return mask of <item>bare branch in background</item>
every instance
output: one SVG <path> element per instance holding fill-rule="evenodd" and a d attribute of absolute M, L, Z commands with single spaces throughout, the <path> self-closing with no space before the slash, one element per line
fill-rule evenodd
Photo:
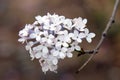
<path fill-rule="evenodd" d="M 84 51 L 80 52 L 80 54 L 78 54 L 78 56 L 86 54 L 92 54 L 88 59 L 77 71 L 77 73 L 85 67 L 88 63 L 94 56 L 99 50 L 99 49 L 101 46 L 103 42 L 106 37 L 107 33 L 111 26 L 115 21 L 115 16 L 118 8 L 119 2 L 119 0 L 116 0 L 112 13 L 112 14 L 103 32 L 101 36 L 101 38 L 98 43 L 96 47 L 94 48 L 96 49 Z"/>

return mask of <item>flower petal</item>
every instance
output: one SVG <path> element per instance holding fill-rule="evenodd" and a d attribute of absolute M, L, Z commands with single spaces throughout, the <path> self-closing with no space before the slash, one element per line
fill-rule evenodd
<path fill-rule="evenodd" d="M 40 41 L 41 39 L 40 35 L 39 37 L 38 35 L 36 38 L 36 41 Z"/>
<path fill-rule="evenodd" d="M 83 41 L 79 38 L 78 37 L 77 42 L 81 43 Z"/>
<path fill-rule="evenodd" d="M 24 43 L 26 39 L 22 38 L 18 39 L 18 41 Z"/>
<path fill-rule="evenodd" d="M 32 33 L 28 36 L 31 38 L 36 38 L 36 34 L 34 33 Z"/>
<path fill-rule="evenodd" d="M 35 56 L 36 60 L 37 59 L 41 58 L 42 53 L 36 53 Z"/>
<path fill-rule="evenodd" d="M 87 36 L 83 33 L 80 33 L 79 36 L 79 38 L 85 38 Z"/>
<path fill-rule="evenodd" d="M 75 35 L 72 33 L 67 34 L 70 36 L 68 37 L 73 37 Z"/>
<path fill-rule="evenodd" d="M 85 30 L 85 34 L 88 35 L 89 31 L 86 27 Z"/>
<path fill-rule="evenodd" d="M 65 47 L 68 47 L 69 46 L 65 41 L 62 45 Z"/>
<path fill-rule="evenodd" d="M 72 53 L 67 53 L 67 57 L 71 58 L 73 55 Z"/>
<path fill-rule="evenodd" d="M 60 42 L 56 42 L 55 47 L 61 47 L 62 43 Z"/>
<path fill-rule="evenodd" d="M 48 48 L 47 47 L 43 47 L 42 52 L 44 53 L 42 54 L 47 53 L 48 53 Z"/>
<path fill-rule="evenodd" d="M 56 65 L 57 65 L 58 61 L 58 59 L 54 58 L 52 61 L 53 64 Z"/>
<path fill-rule="evenodd" d="M 55 51 L 51 54 L 54 56 L 58 56 L 59 54 L 59 52 L 57 51 Z"/>
<path fill-rule="evenodd" d="M 47 66 L 42 66 L 42 70 L 46 75 L 46 72 L 50 69 L 48 67 L 50 66 L 45 65 Z"/>
<path fill-rule="evenodd" d="M 88 37 L 91 38 L 95 37 L 95 33 L 89 33 Z"/>
<path fill-rule="evenodd" d="M 90 44 L 92 41 L 92 39 L 88 37 L 86 39 Z"/>
<path fill-rule="evenodd" d="M 87 23 L 87 19 L 83 19 L 83 23 L 86 24 Z"/>
<path fill-rule="evenodd" d="M 63 59 L 65 58 L 65 54 L 61 52 L 62 53 L 59 53 L 60 58 Z"/>
<path fill-rule="evenodd" d="M 74 30 L 74 34 L 76 37 L 79 33 L 77 30 Z"/>
<path fill-rule="evenodd" d="M 81 50 L 80 46 L 75 46 L 75 48 L 78 52 L 79 51 Z"/>

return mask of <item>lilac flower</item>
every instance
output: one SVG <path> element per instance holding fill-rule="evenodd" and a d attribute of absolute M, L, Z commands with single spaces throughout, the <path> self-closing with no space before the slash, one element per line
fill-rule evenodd
<path fill-rule="evenodd" d="M 95 33 L 89 33 L 89 31 L 86 27 L 85 30 L 86 39 L 90 44 L 92 42 L 92 38 L 94 38 L 95 37 Z"/>
<path fill-rule="evenodd" d="M 95 35 L 94 33 L 89 33 L 89 31 L 86 27 L 87 19 L 82 19 L 81 17 L 73 19 L 65 18 L 64 16 L 60 16 L 56 14 L 54 14 L 52 15 L 48 13 L 47 15 L 43 16 L 37 16 L 35 17 L 36 21 L 32 24 L 25 25 L 25 28 L 19 31 L 19 36 L 21 37 L 17 40 L 20 42 L 25 43 L 26 41 L 26 50 L 28 50 L 32 59 L 38 59 L 42 68 L 42 70 L 45 74 L 48 71 L 58 72 L 56 71 L 58 67 L 57 65 L 60 59 L 63 59 L 67 57 L 70 58 L 74 57 L 73 56 L 72 52 L 75 50 L 81 51 L 80 44 L 84 38 L 85 39 L 90 43 L 91 41 L 92 43 L 92 38 L 96 36 Z"/>

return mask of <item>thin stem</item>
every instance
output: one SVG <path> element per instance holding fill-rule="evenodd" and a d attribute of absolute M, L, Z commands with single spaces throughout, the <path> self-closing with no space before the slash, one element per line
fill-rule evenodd
<path fill-rule="evenodd" d="M 93 57 L 94 57 L 95 53 L 97 53 L 103 42 L 106 37 L 107 33 L 111 26 L 115 21 L 114 18 L 115 20 L 115 16 L 118 8 L 119 2 L 119 0 L 116 0 L 112 13 L 112 14 L 103 32 L 101 36 L 101 38 L 98 43 L 95 49 L 91 51 L 87 51 L 87 53 L 90 52 L 94 52 L 92 54 L 84 64 L 78 69 L 77 73 L 84 68 Z M 86 52 L 85 51 L 85 53 L 86 53 Z"/>

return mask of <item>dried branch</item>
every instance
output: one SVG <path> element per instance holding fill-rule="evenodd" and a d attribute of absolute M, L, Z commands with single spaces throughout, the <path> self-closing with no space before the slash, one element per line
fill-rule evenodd
<path fill-rule="evenodd" d="M 112 13 L 112 14 L 103 32 L 101 36 L 101 38 L 98 43 L 95 49 L 94 50 L 86 51 L 82 52 L 81 55 L 86 54 L 87 53 L 92 54 L 84 64 L 78 69 L 77 73 L 87 65 L 90 60 L 94 57 L 95 53 L 96 53 L 100 50 L 99 49 L 101 46 L 103 42 L 106 37 L 107 33 L 111 26 L 115 21 L 115 16 L 118 8 L 119 2 L 119 0 L 116 0 Z M 80 56 L 79 54 L 78 56 Z"/>

